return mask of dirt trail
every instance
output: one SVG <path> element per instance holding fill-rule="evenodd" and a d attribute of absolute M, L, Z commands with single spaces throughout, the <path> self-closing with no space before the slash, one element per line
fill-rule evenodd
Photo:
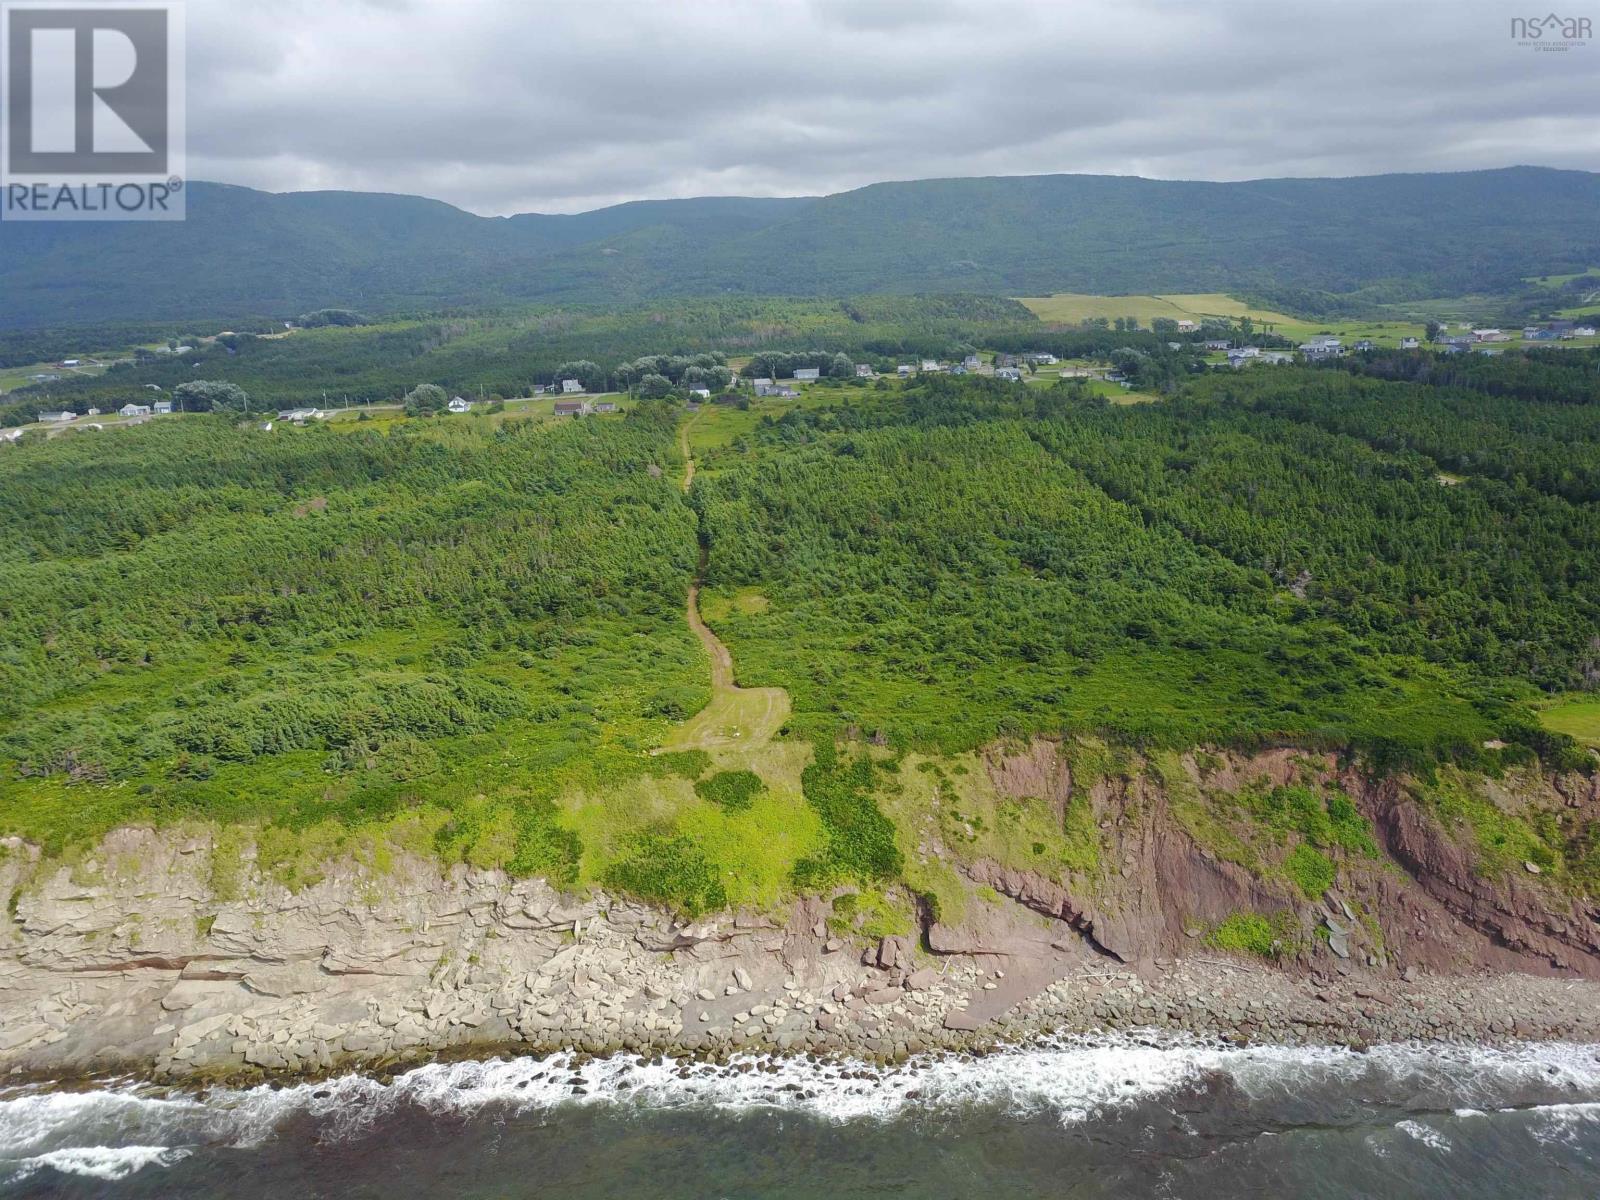
<path fill-rule="evenodd" d="M 754 750 L 769 741 L 782 726 L 791 711 L 787 692 L 779 688 L 740 688 L 736 682 L 731 652 L 705 623 L 699 611 L 699 598 L 707 563 L 707 552 L 702 546 L 695 578 L 688 591 L 685 620 L 707 651 L 711 666 L 712 699 L 705 709 L 678 728 L 662 750 L 704 749 L 739 746 Z M 685 462 L 683 489 L 687 495 L 693 481 L 695 470 L 688 433 L 698 415 L 680 426 L 679 446 Z"/>
<path fill-rule="evenodd" d="M 688 493 L 692 484 L 695 472 L 695 463 L 692 456 L 689 440 L 689 429 L 698 418 L 697 414 L 681 426 L 679 432 L 679 448 L 685 463 L 685 474 L 682 485 L 684 493 Z"/>

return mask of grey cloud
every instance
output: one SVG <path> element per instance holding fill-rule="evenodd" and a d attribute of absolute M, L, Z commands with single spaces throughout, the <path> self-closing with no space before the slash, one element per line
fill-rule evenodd
<path fill-rule="evenodd" d="M 1349 0 L 1336 6 L 1242 0 L 1205 4 L 1126 0 L 709 0 L 674 4 L 629 0 L 301 0 L 246 8 L 228 0 L 190 0 L 190 174 L 274 189 L 333 187 L 425 193 L 479 212 L 570 211 L 631 199 L 716 193 L 819 194 L 890 178 L 1081 171 L 1212 179 L 1477 168 L 1523 162 L 1600 169 L 1600 43 L 1553 55 L 1514 46 L 1504 4 Z"/>

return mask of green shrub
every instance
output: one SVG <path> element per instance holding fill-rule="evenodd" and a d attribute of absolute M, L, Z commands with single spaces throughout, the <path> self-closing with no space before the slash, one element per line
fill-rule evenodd
<path fill-rule="evenodd" d="M 904 863 L 895 841 L 894 827 L 873 798 L 876 770 L 871 759 L 863 754 L 842 764 L 832 742 L 818 742 L 814 761 L 802 772 L 802 787 L 807 801 L 817 810 L 827 834 L 827 849 L 822 853 L 803 860 L 795 866 L 795 882 L 800 888 L 818 890 L 840 880 L 874 881 L 898 878 Z"/>
<path fill-rule="evenodd" d="M 1308 899 L 1314 899 L 1323 895 L 1335 882 L 1336 869 L 1332 861 L 1319 851 L 1302 842 L 1294 848 L 1285 861 L 1284 868 L 1286 875 Z"/>
<path fill-rule="evenodd" d="M 1283 955 L 1296 940 L 1292 914 L 1280 913 L 1270 919 L 1255 912 L 1235 912 L 1205 934 L 1204 943 L 1216 949 L 1258 956 L 1264 958 L 1274 958 Z"/>
<path fill-rule="evenodd" d="M 752 807 L 754 800 L 764 789 L 764 783 L 758 775 L 748 770 L 721 771 L 695 784 L 695 791 L 701 798 L 716 804 L 729 811 L 744 811 Z"/>
<path fill-rule="evenodd" d="M 690 838 L 656 833 L 641 836 L 630 855 L 611 868 L 605 880 L 607 885 L 642 899 L 669 907 L 690 918 L 723 908 L 727 903 L 726 891 L 713 866 Z"/>

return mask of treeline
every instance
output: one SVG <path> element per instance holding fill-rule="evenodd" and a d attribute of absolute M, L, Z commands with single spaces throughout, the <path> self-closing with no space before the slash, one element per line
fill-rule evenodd
<path fill-rule="evenodd" d="M 1326 361 L 1326 366 L 1376 378 L 1426 384 L 1434 387 L 1472 389 L 1489 395 L 1571 404 L 1592 404 L 1600 402 L 1600 349 L 1537 348 L 1491 355 L 1472 354 L 1442 355 L 1422 350 L 1377 352 Z"/>

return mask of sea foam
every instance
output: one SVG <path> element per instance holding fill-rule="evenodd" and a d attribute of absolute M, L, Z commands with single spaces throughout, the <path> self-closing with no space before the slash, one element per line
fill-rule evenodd
<path fill-rule="evenodd" d="M 586 1060 L 574 1054 L 429 1064 L 384 1080 L 356 1074 L 284 1088 L 214 1089 L 202 1095 L 156 1093 L 130 1085 L 73 1093 L 30 1090 L 0 1096 L 0 1171 L 127 1171 L 174 1164 L 191 1147 L 259 1146 L 291 1120 L 308 1120 L 323 1141 L 358 1137 L 385 1117 L 406 1110 L 461 1119 L 577 1106 L 721 1111 L 783 1110 L 833 1122 L 893 1120 L 905 1116 L 955 1116 L 975 1106 L 1076 1125 L 1208 1086 L 1228 1086 L 1249 1104 L 1277 1105 L 1318 1094 L 1401 1098 L 1409 1113 L 1549 1105 L 1549 1136 L 1561 1137 L 1561 1126 L 1600 1111 L 1600 1046 L 1546 1044 L 1503 1047 L 1393 1045 L 1362 1052 L 1333 1048 L 1237 1047 L 1153 1034 L 1048 1038 L 981 1056 L 926 1055 L 892 1067 L 847 1060 L 741 1057 L 717 1064 L 621 1056 Z"/>

